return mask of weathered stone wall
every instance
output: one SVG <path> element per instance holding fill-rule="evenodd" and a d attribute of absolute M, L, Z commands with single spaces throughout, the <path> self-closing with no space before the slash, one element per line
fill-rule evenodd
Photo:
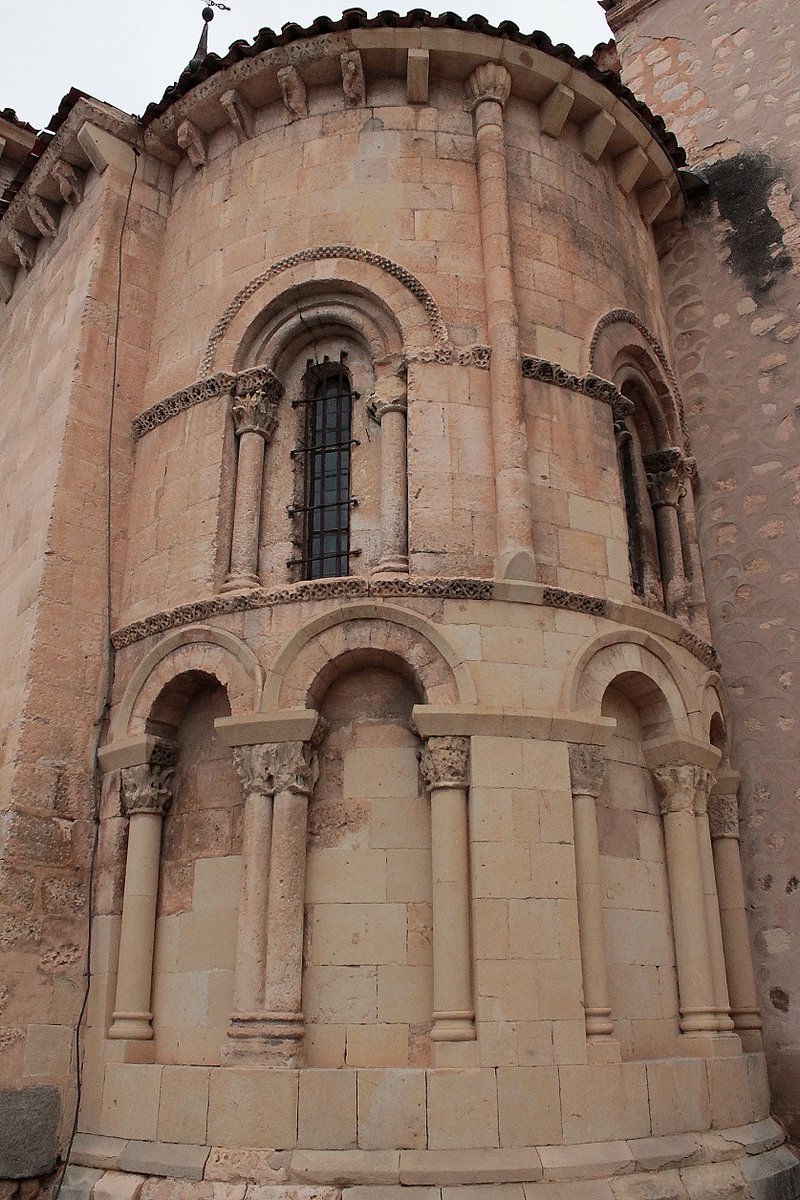
<path fill-rule="evenodd" d="M 731 691 L 736 727 L 733 760 L 743 777 L 741 796 L 752 932 L 758 967 L 759 996 L 767 1028 L 771 1075 L 779 1110 L 797 1134 L 800 1130 L 800 896 L 796 847 L 797 763 L 800 752 L 799 669 L 796 611 L 800 558 L 798 539 L 797 391 L 800 374 L 798 307 L 800 300 L 800 212 L 798 166 L 800 107 L 796 68 L 797 15 L 792 6 L 777 2 L 683 4 L 678 0 L 659 0 L 625 21 L 625 3 L 611 11 L 626 83 L 667 119 L 705 183 L 691 203 L 686 219 L 668 233 L 662 265 L 677 370 L 684 393 L 700 479 L 699 506 L 701 537 L 713 635 Z"/>

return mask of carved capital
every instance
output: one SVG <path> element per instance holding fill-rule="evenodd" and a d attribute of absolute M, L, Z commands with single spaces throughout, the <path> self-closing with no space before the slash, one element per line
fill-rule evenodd
<path fill-rule="evenodd" d="M 151 813 L 163 815 L 168 811 L 172 801 L 172 780 L 177 753 L 177 746 L 169 743 L 159 743 L 153 749 L 148 763 L 125 768 L 121 772 L 122 797 L 124 814 L 129 817 L 137 813 Z"/>
<path fill-rule="evenodd" d="M 728 795 L 711 795 L 708 804 L 708 812 L 711 836 L 713 840 L 724 838 L 739 839 L 739 816 L 737 795 Z"/>
<path fill-rule="evenodd" d="M 268 395 L 266 391 L 259 389 L 248 394 L 233 397 L 232 412 L 236 436 L 241 437 L 244 433 L 253 432 L 259 434 L 268 442 L 271 440 L 277 426 L 277 404 L 274 398 Z"/>
<path fill-rule="evenodd" d="M 657 768 L 652 773 L 659 794 L 662 815 L 680 812 L 696 813 L 699 795 L 700 804 L 706 803 L 713 779 L 709 771 L 694 764 L 676 763 Z"/>
<path fill-rule="evenodd" d="M 474 111 L 479 104 L 485 101 L 494 101 L 504 107 L 509 97 L 511 90 L 511 77 L 507 69 L 499 63 L 484 63 L 477 67 L 467 81 L 466 107 L 468 111 Z"/>
<path fill-rule="evenodd" d="M 710 795 L 715 781 L 714 777 L 710 770 L 698 768 L 697 783 L 695 795 L 695 813 L 698 815 L 704 815 L 708 813 Z"/>
<path fill-rule="evenodd" d="M 277 77 L 285 107 L 292 117 L 299 118 L 307 116 L 308 111 L 306 86 L 299 72 L 295 66 L 289 65 L 278 70 Z"/>
<path fill-rule="evenodd" d="M 51 174 L 57 183 L 64 202 L 72 206 L 76 205 L 81 201 L 83 194 L 83 178 L 76 168 L 63 159 L 56 159 L 51 169 Z"/>
<path fill-rule="evenodd" d="M 379 424 L 386 413 L 391 412 L 407 412 L 407 386 L 405 380 L 396 375 L 385 377 L 376 381 L 374 392 L 367 402 L 366 407 L 370 416 Z"/>
<path fill-rule="evenodd" d="M 596 799 L 600 794 L 605 776 L 606 761 L 603 749 L 597 746 L 582 744 L 570 744 L 569 749 L 569 757 L 572 795 L 590 795 Z"/>
<path fill-rule="evenodd" d="M 612 400 L 612 413 L 615 423 L 622 422 L 633 413 L 635 407 L 634 402 L 618 392 Z"/>
<path fill-rule="evenodd" d="M 665 506 L 676 507 L 687 491 L 687 482 L 691 477 L 695 467 L 695 460 L 688 458 L 677 448 L 669 448 L 644 456 L 644 463 L 651 502 L 654 508 Z"/>
<path fill-rule="evenodd" d="M 429 792 L 436 788 L 467 788 L 469 781 L 469 737 L 449 736 L 428 738 L 420 755 L 421 769 L 426 788 Z"/>
<path fill-rule="evenodd" d="M 343 87 L 346 105 L 350 107 L 356 107 L 363 106 L 366 102 L 366 87 L 362 61 L 360 52 L 356 50 L 343 53 L 340 57 Z"/>
<path fill-rule="evenodd" d="M 315 737 L 310 740 L 241 746 L 234 749 L 234 759 L 246 799 L 254 794 L 273 798 L 279 792 L 311 796 L 319 774 L 318 751 L 320 736 L 324 726 L 320 726 Z"/>

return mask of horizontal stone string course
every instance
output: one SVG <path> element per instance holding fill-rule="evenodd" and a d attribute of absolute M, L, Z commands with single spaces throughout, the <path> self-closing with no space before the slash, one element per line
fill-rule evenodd
<path fill-rule="evenodd" d="M 115 650 L 121 650 L 144 639 L 185 625 L 215 617 L 285 604 L 334 599 L 361 599 L 375 597 L 491 600 L 494 595 L 494 582 L 487 579 L 447 578 L 370 580 L 365 578 L 348 577 L 335 580 L 308 581 L 278 589 L 254 589 L 244 592 L 212 597 L 151 615 L 113 632 L 111 640 Z M 547 586 L 543 591 L 541 603 L 546 606 L 602 617 L 608 617 L 608 606 L 604 599 Z M 719 669 L 719 659 L 714 648 L 680 626 L 677 642 L 710 669 Z"/>
<path fill-rule="evenodd" d="M 256 367 L 237 373 L 221 372 L 198 381 L 160 401 L 135 417 L 132 422 L 133 437 L 137 440 L 150 431 L 197 404 L 228 394 L 240 396 L 264 389 L 271 398 L 279 399 L 282 394 L 282 386 L 268 367 Z M 615 417 L 625 415 L 630 409 L 630 404 L 613 383 L 594 375 L 578 376 L 569 372 L 557 363 L 527 355 L 521 359 L 523 377 L 551 384 L 598 400 L 611 406 Z M 429 348 L 411 349 L 403 355 L 405 364 L 417 362 L 470 367 L 488 371 L 491 363 L 491 348 L 480 345 L 459 349 L 447 343 Z"/>

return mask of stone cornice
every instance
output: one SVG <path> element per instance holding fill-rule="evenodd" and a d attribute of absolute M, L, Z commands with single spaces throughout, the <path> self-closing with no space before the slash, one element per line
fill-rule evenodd
<path fill-rule="evenodd" d="M 644 11 L 655 6 L 660 0 L 599 0 L 600 6 L 604 9 L 609 26 L 615 34 L 622 28 L 633 20 Z"/>
<path fill-rule="evenodd" d="M 642 607 L 537 584 L 518 584 L 475 578 L 415 578 L 378 580 L 358 577 L 309 581 L 274 589 L 258 589 L 213 596 L 153 614 L 114 631 L 111 640 L 115 650 L 119 651 L 150 637 L 197 622 L 257 609 L 302 602 L 375 598 L 413 598 L 516 601 L 576 612 L 650 630 L 666 640 L 683 647 L 709 670 L 719 670 L 720 662 L 714 648 L 671 617 Z"/>

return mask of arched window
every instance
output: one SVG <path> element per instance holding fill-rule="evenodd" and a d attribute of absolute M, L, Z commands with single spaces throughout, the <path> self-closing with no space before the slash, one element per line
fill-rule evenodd
<path fill-rule="evenodd" d="M 295 403 L 304 407 L 301 442 L 291 454 L 300 467 L 296 490 L 301 502 L 293 506 L 291 514 L 298 518 L 301 555 L 289 564 L 300 567 L 301 578 L 305 580 L 345 576 L 350 573 L 350 511 L 356 501 L 351 495 L 351 448 L 356 443 L 352 437 L 352 402 L 355 397 L 346 363 L 347 352 L 342 350 L 338 362 L 331 362 L 326 356 L 321 364 L 308 359 L 304 383 L 305 396 Z"/>
<path fill-rule="evenodd" d="M 632 590 L 649 607 L 664 608 L 661 562 L 656 523 L 651 503 L 647 470 L 647 460 L 659 447 L 659 436 L 652 419 L 650 397 L 637 378 L 629 377 L 621 386 L 622 393 L 631 404 L 630 414 L 615 422 L 619 469 L 628 534 L 629 556 Z"/>

